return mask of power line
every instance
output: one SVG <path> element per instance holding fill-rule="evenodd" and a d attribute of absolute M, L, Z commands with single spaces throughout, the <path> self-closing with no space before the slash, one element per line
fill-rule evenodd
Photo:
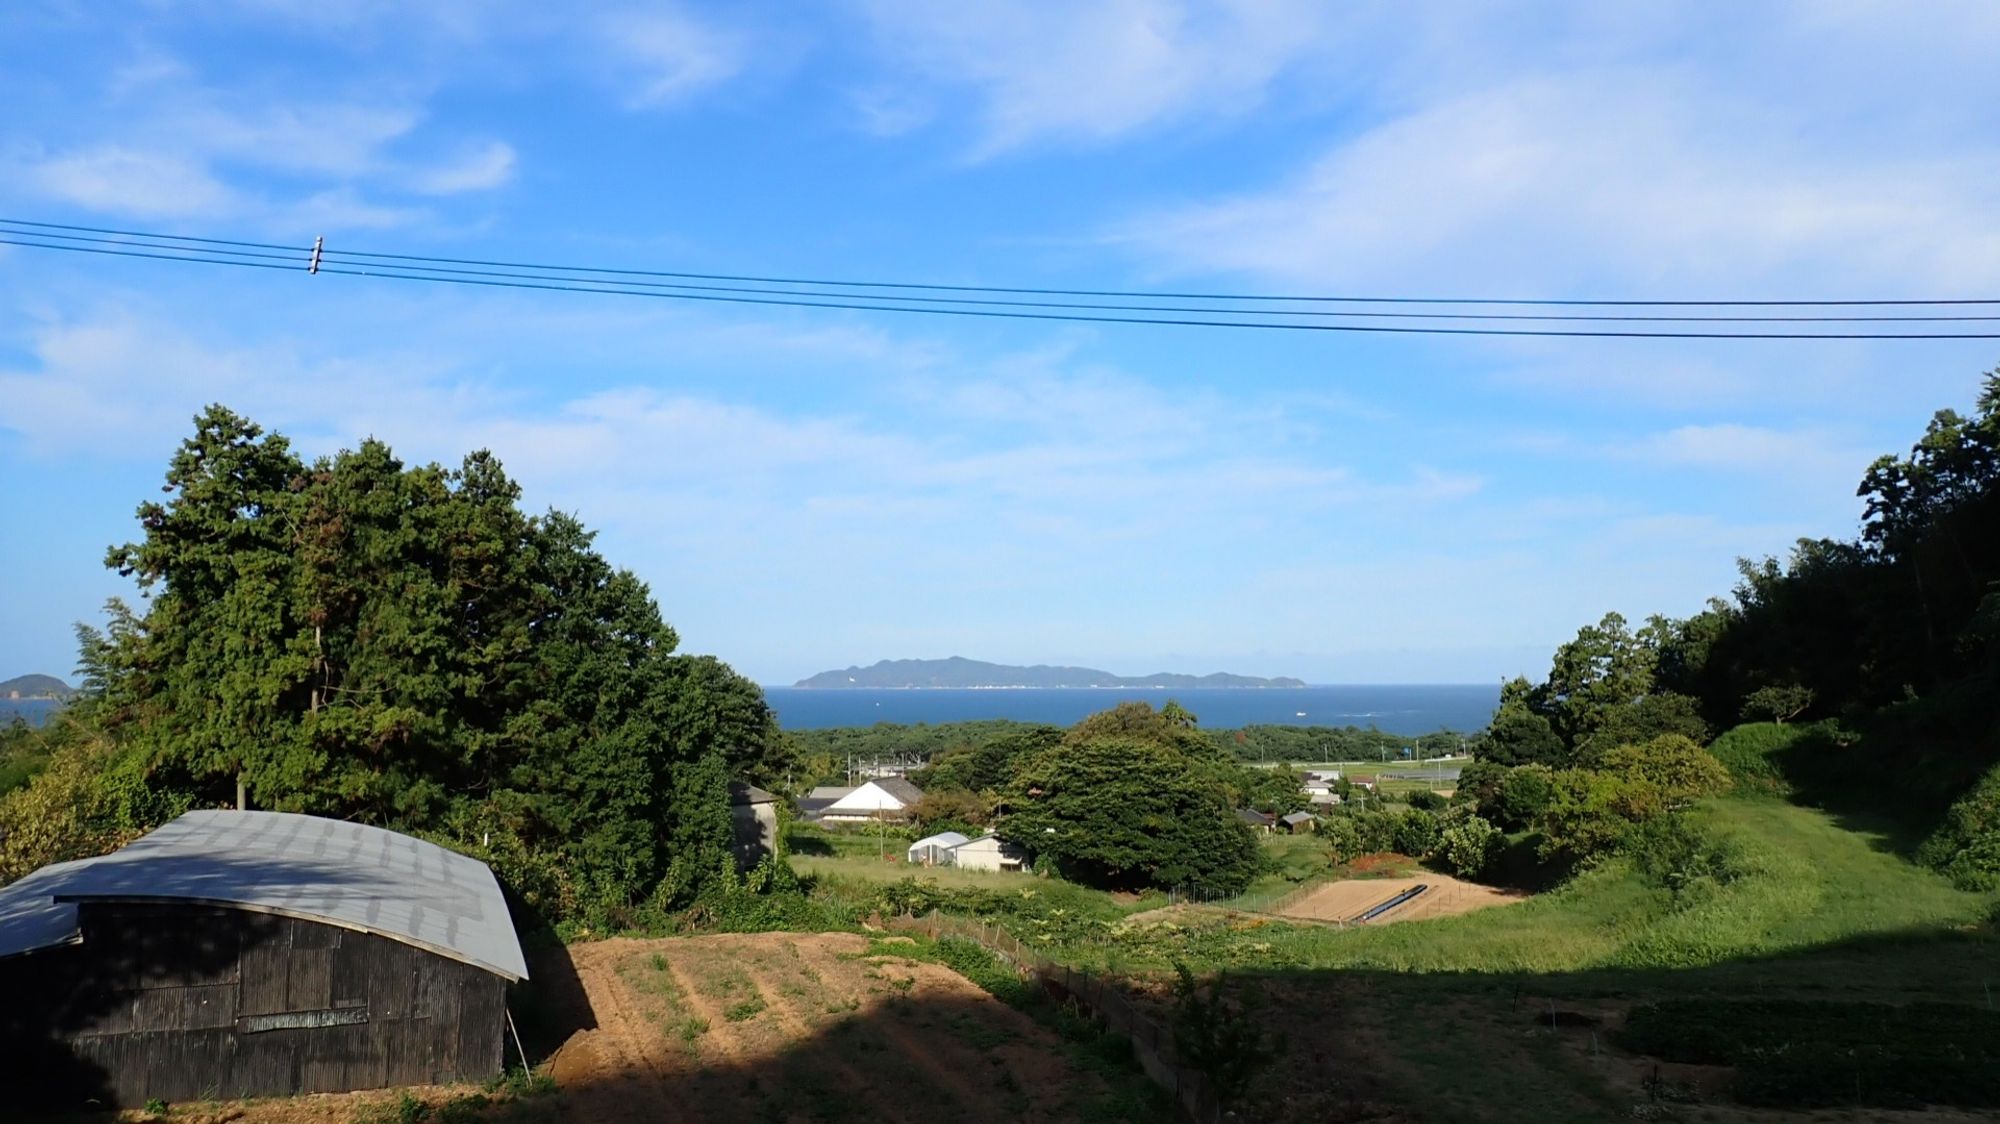
<path fill-rule="evenodd" d="M 1017 295 L 1232 301 L 1275 303 L 1374 303 L 1439 305 L 1609 307 L 1896 307 L 2000 305 L 2000 298 L 1744 299 L 1687 300 L 1451 297 L 1414 296 L 1291 295 L 981 286 L 890 281 L 784 277 L 560 265 L 333 249 L 327 255 L 354 259 L 537 270 L 546 272 L 793 285 L 995 293 Z M 141 232 L 0 217 L 0 223 L 56 230 L 202 243 L 211 245 L 303 252 L 299 247 L 272 243 Z"/>
<path fill-rule="evenodd" d="M 1066 322 L 1383 334 L 1612 338 L 1915 340 L 2000 338 L 1994 332 L 1746 332 L 1730 330 L 1463 327 L 1312 323 L 1243 317 L 1363 316 L 1429 320 L 1537 321 L 1621 321 L 1837 323 L 1995 320 L 1993 316 L 1624 316 L 1445 313 L 1341 313 L 1288 309 L 1208 309 L 1173 306 L 1127 306 L 990 299 L 932 298 L 873 293 L 855 294 L 672 284 L 592 277 L 465 269 L 419 263 L 472 262 L 468 259 L 424 258 L 414 255 L 373 255 L 397 264 L 373 265 L 348 260 L 361 254 L 328 250 L 317 272 L 484 287 L 607 294 L 687 301 Z M 0 219 L 0 223 L 48 228 L 49 232 L 0 229 L 0 234 L 33 237 L 0 237 L 0 244 L 103 255 L 275 269 L 304 268 L 308 251 L 281 245 Z M 1450 302 L 1434 298 L 1310 298 L 1405 303 L 1475 303 L 1485 305 L 1757 306 L 1982 305 L 2000 301 L 1709 302 L 1517 301 Z M 1064 291 L 942 286 L 906 286 L 956 292 L 1057 294 Z M 525 267 L 632 276 L 723 276 L 558 267 Z M 1096 315 L 1099 310 L 1174 313 L 1170 316 Z M 114 236 L 102 238 L 52 232 L 60 229 Z M 1252 298 L 1236 295 L 1221 299 L 1256 300 L 1309 298 Z M 1139 294 L 1173 300 L 1177 294 Z M 1197 318 L 1212 315 L 1238 317 L 1225 320 Z M 290 250 L 282 254 L 261 253 L 263 249 Z"/>

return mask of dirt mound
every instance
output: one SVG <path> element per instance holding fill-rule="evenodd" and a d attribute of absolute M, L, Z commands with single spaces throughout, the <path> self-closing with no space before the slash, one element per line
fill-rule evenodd
<path fill-rule="evenodd" d="M 1327 883 L 1279 908 L 1278 915 L 1306 920 L 1352 922 L 1362 914 L 1418 886 L 1427 886 L 1425 892 L 1368 923 L 1375 924 L 1447 916 L 1524 900 L 1528 894 L 1460 880 L 1446 875 L 1426 873 L 1416 877 L 1358 879 Z"/>

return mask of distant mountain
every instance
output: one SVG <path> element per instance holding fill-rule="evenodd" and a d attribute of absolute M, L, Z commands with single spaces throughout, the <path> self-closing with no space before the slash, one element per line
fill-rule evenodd
<path fill-rule="evenodd" d="M 895 689 L 1042 688 L 1299 688 L 1308 684 L 1293 678 L 1261 678 L 1220 673 L 1199 676 L 1163 673 L 1139 677 L 1125 677 L 1090 668 L 1037 665 L 1028 667 L 1003 665 L 957 657 L 939 660 L 885 660 L 867 668 L 856 667 L 819 673 L 794 684 L 800 688 L 848 689 L 857 688 Z"/>
<path fill-rule="evenodd" d="M 0 699 L 13 698 L 46 698 L 65 699 L 74 694 L 75 690 L 60 679 L 47 675 L 29 674 L 0 682 Z"/>

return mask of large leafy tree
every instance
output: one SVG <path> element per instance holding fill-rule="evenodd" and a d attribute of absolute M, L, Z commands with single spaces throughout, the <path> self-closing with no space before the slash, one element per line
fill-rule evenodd
<path fill-rule="evenodd" d="M 1196 886 L 1219 892 L 1239 891 L 1258 871 L 1258 850 L 1253 833 L 1237 818 L 1211 771 L 1174 747 L 1115 734 L 1065 744 L 1022 765 L 1009 792 L 999 834 L 1054 865 L 1066 878 L 1113 888 Z"/>
<path fill-rule="evenodd" d="M 521 512 L 519 490 L 491 455 L 475 452 L 458 467 L 406 466 L 378 441 L 307 464 L 283 439 L 220 407 L 208 409 L 168 467 L 165 500 L 140 507 L 141 538 L 109 551 L 108 562 L 150 595 L 143 615 L 115 605 L 110 632 L 84 636 L 85 708 L 104 728 L 125 776 L 140 776 L 160 807 L 230 804 L 318 813 L 424 833 L 490 858 L 533 904 L 578 921 L 617 921 L 633 907 L 684 903 L 729 870 L 728 780 L 778 753 L 781 739 L 758 689 L 713 658 L 675 655 L 677 640 L 642 582 L 595 552 L 591 533 L 570 515 Z"/>

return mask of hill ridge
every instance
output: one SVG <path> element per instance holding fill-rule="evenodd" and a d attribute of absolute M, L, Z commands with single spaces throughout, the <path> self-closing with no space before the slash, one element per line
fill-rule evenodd
<path fill-rule="evenodd" d="M 990 689 L 1023 688 L 1063 689 L 1076 688 L 1299 688 L 1307 685 L 1304 681 L 1288 677 L 1266 678 L 1220 673 L 1197 675 L 1161 672 L 1143 676 L 1119 676 L 1099 669 L 1052 665 L 1006 665 L 954 656 L 943 659 L 882 660 L 868 667 L 855 666 L 817 673 L 793 684 L 798 688 L 839 689 Z"/>

